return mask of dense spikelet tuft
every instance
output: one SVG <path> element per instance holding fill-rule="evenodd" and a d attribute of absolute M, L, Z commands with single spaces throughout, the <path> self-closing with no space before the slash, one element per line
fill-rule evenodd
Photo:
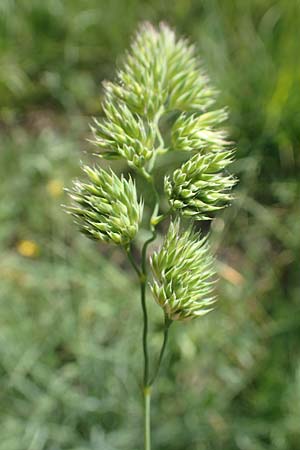
<path fill-rule="evenodd" d="M 141 26 L 134 39 L 131 46 L 130 51 L 126 53 L 122 66 L 117 73 L 117 82 L 110 82 L 105 84 L 106 90 L 125 102 L 130 108 L 134 112 L 146 117 L 151 118 L 158 112 L 167 99 L 167 92 L 165 87 L 166 81 L 166 68 L 165 53 L 162 47 L 161 34 L 151 25 L 147 23 Z"/>
<path fill-rule="evenodd" d="M 76 181 L 70 195 L 74 204 L 67 209 L 75 218 L 82 232 L 93 238 L 121 245 L 126 248 L 129 257 L 143 284 L 147 276 L 146 266 L 147 246 L 155 237 L 155 226 L 171 212 L 197 220 L 210 219 L 212 212 L 224 207 L 231 199 L 230 191 L 235 183 L 234 177 L 227 173 L 227 167 L 233 160 L 233 152 L 222 124 L 227 118 L 227 109 L 212 109 L 216 94 L 202 68 L 193 46 L 185 39 L 177 38 L 173 30 L 164 23 L 155 28 L 146 22 L 139 29 L 118 70 L 114 82 L 104 82 L 104 98 L 102 104 L 103 117 L 94 121 L 92 128 L 94 137 L 93 142 L 99 150 L 99 156 L 106 159 L 124 159 L 130 167 L 146 178 L 155 194 L 155 205 L 150 221 L 150 226 L 153 236 L 143 245 L 141 270 L 133 261 L 129 244 L 135 237 L 142 217 L 143 205 L 138 199 L 135 185 L 131 178 L 118 177 L 111 171 L 95 168 L 83 167 L 89 182 Z M 207 240 L 191 230 L 181 231 L 179 220 L 170 224 L 169 230 L 160 249 L 151 258 L 153 280 L 150 286 L 157 303 L 161 306 L 169 320 L 184 320 L 203 315 L 210 311 L 214 298 L 212 294 L 215 277 L 213 262 Z M 160 207 L 159 196 L 155 186 L 154 171 L 157 156 L 172 151 L 184 151 L 192 157 L 170 176 L 165 176 L 164 187 L 170 207 L 166 214 L 159 214 Z M 163 132 L 167 125 L 171 125 L 165 141 Z M 165 114 L 167 120 L 161 120 Z"/>
<path fill-rule="evenodd" d="M 80 181 L 75 181 L 73 190 L 69 190 L 69 194 L 75 205 L 66 207 L 67 211 L 73 215 L 81 231 L 89 237 L 93 239 L 111 242 L 125 246 L 135 237 L 142 217 L 143 207 L 142 202 L 137 200 L 137 194 L 135 185 L 131 178 L 127 181 L 122 175 L 120 179 L 111 169 L 109 172 L 98 167 L 92 168 L 84 166 L 83 170 L 87 174 L 89 181 L 87 184 Z"/>
<path fill-rule="evenodd" d="M 212 294 L 215 281 L 214 259 L 211 254 L 206 238 L 200 239 L 199 235 L 191 230 L 181 232 L 179 220 L 171 223 L 168 232 L 160 249 L 151 256 L 151 266 L 153 274 L 153 281 L 150 285 L 153 295 L 158 304 L 162 307 L 165 313 L 170 320 L 184 320 L 202 316 L 211 311 L 211 307 L 215 300 Z"/>
<path fill-rule="evenodd" d="M 171 208 L 178 211 L 184 216 L 193 217 L 194 220 L 201 220 L 210 219 L 209 213 L 216 210 L 223 208 L 231 198 L 230 190 L 236 182 L 235 178 L 231 175 L 224 174 L 224 170 L 232 161 L 232 151 L 228 151 L 210 152 L 206 154 L 199 153 L 194 156 L 173 173 L 172 178 L 165 177 L 165 189 Z"/>
<path fill-rule="evenodd" d="M 124 102 L 114 102 L 112 98 L 108 98 L 103 105 L 103 110 L 105 114 L 105 118 L 101 121 L 95 121 L 92 127 L 94 134 L 94 142 L 101 150 L 101 156 L 107 159 L 112 159 L 121 157 L 128 161 L 129 166 L 138 169 L 144 167 L 145 163 L 150 160 L 153 154 L 155 139 L 155 132 L 148 122 L 143 120 L 137 115 L 132 113 L 128 107 Z"/>
<path fill-rule="evenodd" d="M 144 23 L 140 28 L 124 60 L 123 66 L 118 73 L 118 81 L 114 83 L 108 83 L 105 87 L 129 105 L 133 111 L 150 118 L 154 116 L 162 107 L 170 110 L 174 109 L 185 110 L 203 110 L 212 103 L 215 92 L 209 85 L 208 79 L 201 68 L 199 61 L 196 57 L 194 47 L 185 39 L 176 39 L 175 33 L 165 24 L 161 24 L 157 30 L 150 23 Z"/>
<path fill-rule="evenodd" d="M 173 128 L 173 143 L 176 149 L 186 148 L 186 128 L 192 128 L 190 137 L 193 141 L 202 124 L 192 123 L 197 119 L 188 119 L 187 114 L 193 114 L 205 113 L 210 105 L 215 101 L 215 91 L 211 87 L 197 57 L 193 46 L 185 39 L 177 39 L 175 33 L 167 25 L 161 24 L 157 29 L 148 23 L 144 23 L 140 28 L 133 41 L 130 50 L 125 56 L 114 82 L 104 82 L 104 100 L 102 106 L 104 117 L 94 121 L 92 128 L 94 136 L 93 141 L 100 151 L 98 155 L 106 159 L 123 158 L 128 161 L 129 166 L 145 174 L 147 170 L 147 162 L 151 166 L 151 159 L 155 160 L 155 153 L 161 146 L 162 141 L 159 136 L 158 123 L 163 114 L 174 110 L 183 112 Z M 210 140 L 210 124 L 205 127 L 206 135 L 198 135 L 197 140 Z M 215 137 L 219 143 L 223 137 L 219 132 L 219 138 Z M 217 110 L 215 114 L 217 121 L 220 115 Z M 205 121 L 212 122 L 207 115 Z"/>
<path fill-rule="evenodd" d="M 166 70 L 167 102 L 166 108 L 170 110 L 195 111 L 204 111 L 215 102 L 216 91 L 210 85 L 208 76 L 206 75 L 196 54 L 194 46 L 190 44 L 188 40 L 183 38 L 177 39 L 173 30 L 162 23 L 160 30 L 165 51 Z"/>
<path fill-rule="evenodd" d="M 216 128 L 218 125 L 227 119 L 227 113 L 225 109 L 222 109 L 204 113 L 200 115 L 192 114 L 194 115 L 187 115 L 186 113 L 182 113 L 175 122 L 172 128 L 171 134 L 172 140 L 172 149 L 182 151 L 198 151 L 203 149 L 208 150 L 216 147 L 220 148 L 229 144 L 226 140 L 226 133 L 222 130 Z"/>

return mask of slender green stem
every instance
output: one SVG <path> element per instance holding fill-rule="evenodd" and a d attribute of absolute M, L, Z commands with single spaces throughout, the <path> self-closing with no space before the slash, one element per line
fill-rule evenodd
<path fill-rule="evenodd" d="M 144 389 L 144 434 L 145 450 L 151 450 L 151 417 L 150 413 L 151 399 L 151 387 L 147 385 Z"/>
<path fill-rule="evenodd" d="M 151 186 L 155 196 L 155 205 L 150 220 L 150 229 L 152 233 L 151 237 L 146 240 L 142 248 L 141 274 L 140 278 L 141 286 L 141 301 L 144 321 L 143 336 L 144 369 L 144 381 L 143 385 L 144 393 L 144 430 L 145 436 L 144 440 L 145 444 L 145 450 L 151 450 L 151 417 L 150 410 L 151 388 L 149 381 L 149 365 L 148 344 L 147 340 L 148 336 L 148 316 L 146 302 L 146 286 L 148 273 L 147 268 L 147 249 L 149 244 L 155 240 L 156 236 L 155 224 L 153 223 L 154 219 L 157 215 L 159 208 L 159 196 L 154 184 L 153 178 L 150 175 L 147 179 Z"/>
<path fill-rule="evenodd" d="M 152 234 L 150 238 L 146 240 L 142 248 L 141 275 L 140 273 L 141 295 L 141 302 L 143 314 L 144 323 L 143 332 L 143 342 L 144 364 L 144 388 L 148 386 L 149 374 L 149 365 L 148 344 L 147 340 L 148 334 L 148 317 L 146 301 L 146 294 L 147 272 L 147 250 L 148 246 L 156 237 L 156 233 L 155 228 L 151 226 Z"/>
<path fill-rule="evenodd" d="M 145 241 L 142 250 L 142 271 L 146 278 L 147 276 L 147 266 L 146 262 L 147 258 L 147 249 L 149 244 L 155 240 L 157 233 L 156 235 L 155 223 L 155 219 L 159 210 L 159 194 L 155 187 L 154 181 L 152 176 L 151 176 L 146 178 L 146 179 L 150 185 L 154 194 L 155 200 L 155 202 L 152 214 L 150 220 L 150 229 L 152 233 L 151 237 Z"/>
<path fill-rule="evenodd" d="M 156 379 L 158 375 L 160 367 L 162 362 L 166 347 L 168 339 L 169 330 L 170 326 L 173 322 L 165 315 L 165 319 L 164 334 L 163 341 L 162 345 L 157 364 L 155 372 L 150 382 L 151 387 L 152 386 Z"/>
<path fill-rule="evenodd" d="M 128 246 L 125 250 L 127 254 L 129 260 L 132 266 L 137 274 L 140 280 L 141 275 L 141 271 L 136 262 L 133 256 L 131 246 Z"/>
<path fill-rule="evenodd" d="M 156 231 L 153 227 L 152 232 L 152 236 L 147 240 L 145 242 L 142 248 L 142 270 L 143 274 L 147 277 L 147 249 L 149 244 L 155 240 L 156 236 Z"/>
<path fill-rule="evenodd" d="M 159 143 L 159 147 L 160 149 L 164 149 L 164 141 L 159 128 L 158 123 L 157 121 L 156 128 L 157 136 Z"/>
<path fill-rule="evenodd" d="M 142 269 L 139 268 L 133 256 L 131 247 L 129 246 L 125 249 L 129 260 L 131 264 L 138 276 L 140 284 L 141 299 L 141 303 L 143 315 L 143 337 L 142 339 L 143 343 L 144 365 L 143 385 L 144 387 L 148 385 L 149 373 L 149 360 L 147 340 L 148 328 L 148 317 L 146 303 L 146 287 L 147 275 L 146 271 L 145 250 L 142 254 Z M 143 247 L 143 251 L 144 250 L 146 242 Z"/>
<path fill-rule="evenodd" d="M 143 343 L 144 365 L 144 369 L 143 384 L 144 388 L 148 386 L 149 372 L 149 362 L 148 345 L 147 341 L 148 329 L 148 316 L 146 302 L 146 278 L 145 274 L 141 274 L 141 283 L 140 281 L 141 288 L 141 302 L 143 314 L 143 320 L 144 324 L 143 329 Z"/>
<path fill-rule="evenodd" d="M 158 141 L 158 146 L 154 151 L 153 155 L 150 161 L 148 169 L 151 174 L 153 171 L 156 160 L 157 155 L 159 154 L 159 150 L 164 148 L 164 141 L 159 128 L 159 121 L 161 117 L 164 112 L 164 107 L 161 107 L 155 116 L 153 121 L 153 125 L 156 131 L 156 137 Z"/>
<path fill-rule="evenodd" d="M 160 199 L 159 194 L 155 186 L 155 184 L 153 179 L 152 176 L 150 181 L 149 179 L 149 182 L 153 192 L 155 200 L 154 208 L 150 219 L 150 226 L 152 233 L 155 233 L 155 228 L 157 215 L 159 211 L 159 209 Z M 155 239 L 154 237 L 153 241 Z"/>
<path fill-rule="evenodd" d="M 156 236 L 156 231 L 155 226 L 160 221 L 158 216 L 159 206 L 159 195 L 155 187 L 153 177 L 145 171 L 142 171 L 142 173 L 149 184 L 150 184 L 154 194 L 155 202 L 152 214 L 150 220 L 150 228 L 152 235 L 143 244 L 141 255 L 141 267 L 138 266 L 133 256 L 131 247 L 129 246 L 125 249 L 130 262 L 138 276 L 140 284 L 141 299 L 141 303 L 143 315 L 143 335 L 142 340 L 144 360 L 143 388 L 144 398 L 144 434 L 145 450 L 151 450 L 150 404 L 151 396 L 151 384 L 149 378 L 149 363 L 148 340 L 148 315 L 146 301 L 146 290 L 148 273 L 147 268 L 147 249 L 149 244 L 155 240 Z M 165 334 L 163 348 L 160 356 L 157 370 L 155 376 L 156 378 L 163 355 L 165 346 L 167 342 L 167 331 Z"/>

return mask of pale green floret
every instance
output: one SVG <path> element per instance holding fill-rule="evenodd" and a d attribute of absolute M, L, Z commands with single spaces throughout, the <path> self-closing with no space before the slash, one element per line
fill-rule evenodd
<path fill-rule="evenodd" d="M 112 159 L 121 157 L 127 160 L 129 165 L 139 169 L 143 167 L 147 161 L 149 161 L 153 155 L 155 136 L 155 131 L 146 121 L 141 119 L 137 114 L 133 114 L 125 103 L 121 102 L 115 102 L 112 98 L 108 98 L 103 105 L 103 110 L 105 114 L 105 118 L 100 121 L 96 120 L 92 128 L 94 135 L 94 142 L 101 150 L 100 156 L 108 159 Z"/>
<path fill-rule="evenodd" d="M 223 145 L 225 137 L 224 132 L 212 130 L 217 122 L 221 121 L 225 111 L 206 113 L 207 109 L 214 101 L 216 92 L 210 87 L 208 79 L 201 68 L 193 46 L 184 39 L 177 39 L 175 33 L 167 25 L 161 24 L 157 29 L 145 22 L 140 28 L 134 39 L 129 52 L 127 52 L 121 67 L 117 72 L 116 82 L 104 82 L 104 100 L 102 106 L 104 117 L 94 121 L 92 128 L 94 136 L 93 141 L 100 150 L 99 156 L 108 159 L 123 158 L 128 162 L 129 166 L 145 174 L 152 169 L 152 165 L 158 153 L 167 151 L 164 147 L 159 130 L 159 120 L 163 114 L 175 110 L 183 112 L 173 127 L 172 139 L 174 148 L 186 150 L 201 148 L 206 144 L 213 142 L 218 145 Z M 188 117 L 186 113 L 203 113 L 200 118 L 195 115 Z"/>
<path fill-rule="evenodd" d="M 221 147 L 226 146 L 229 144 L 226 140 L 226 132 L 215 127 L 227 119 L 227 113 L 225 109 L 221 109 L 198 115 L 193 114 L 189 116 L 185 113 L 182 113 L 175 122 L 172 128 L 171 134 L 172 142 L 172 149 L 182 151 L 198 151 L 204 149 L 209 150 L 215 147 Z"/>
<path fill-rule="evenodd" d="M 177 39 L 174 31 L 164 24 L 161 24 L 159 30 L 163 50 L 165 54 L 164 58 L 166 67 L 166 81 L 167 101 L 165 106 L 167 110 L 198 110 L 203 111 L 214 102 L 215 90 L 210 87 L 208 78 L 205 74 L 195 53 L 195 48 L 184 38 Z"/>
<path fill-rule="evenodd" d="M 92 168 L 85 166 L 83 169 L 89 179 L 89 183 L 84 183 L 80 181 L 75 181 L 73 189 L 68 192 L 75 205 L 66 207 L 67 211 L 74 216 L 81 232 L 94 239 L 108 242 L 112 242 L 125 246 L 135 237 L 142 217 L 143 209 L 143 203 L 138 201 L 135 184 L 130 177 L 127 181 L 122 175 L 120 179 L 112 170 L 108 172 L 98 167 Z"/>
<path fill-rule="evenodd" d="M 161 24 L 157 30 L 150 23 L 145 23 L 140 28 L 125 59 L 122 67 L 117 73 L 117 82 L 106 84 L 106 89 L 127 103 L 132 111 L 151 119 L 161 110 L 205 110 L 214 100 L 215 91 L 208 85 L 208 79 L 201 68 L 193 47 L 184 39 L 176 39 L 175 33 L 165 24 Z"/>
<path fill-rule="evenodd" d="M 180 232 L 180 226 L 179 221 L 170 224 L 168 232 L 160 249 L 151 256 L 151 266 L 153 274 L 153 281 L 150 285 L 152 293 L 156 301 L 163 309 L 165 313 L 170 320 L 184 320 L 205 315 L 212 310 L 212 304 L 216 301 L 213 295 L 213 291 L 215 280 L 214 259 L 211 254 L 206 237 L 199 240 L 199 235 L 191 230 Z"/>
<path fill-rule="evenodd" d="M 224 169 L 233 161 L 233 151 L 229 150 L 227 151 L 211 152 L 207 154 L 203 154 L 199 153 L 185 163 L 173 173 L 172 178 L 165 177 L 165 189 L 170 205 L 173 210 L 177 210 L 184 216 L 192 216 L 194 220 L 203 220 L 210 219 L 209 213 L 224 207 L 232 198 L 229 192 L 236 182 L 235 178 L 231 175 L 224 174 Z"/>
<path fill-rule="evenodd" d="M 147 23 L 141 26 L 133 41 L 130 50 L 125 56 L 122 68 L 117 72 L 117 83 L 108 83 L 106 86 L 107 90 L 126 102 L 132 111 L 152 119 L 165 102 L 167 97 L 167 92 L 165 88 L 166 66 L 165 53 L 162 47 L 161 34 L 151 25 Z"/>

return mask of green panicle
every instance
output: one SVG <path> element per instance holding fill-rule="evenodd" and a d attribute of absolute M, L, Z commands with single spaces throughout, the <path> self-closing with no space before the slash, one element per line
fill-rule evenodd
<path fill-rule="evenodd" d="M 206 152 L 216 147 L 220 148 L 229 145 L 229 143 L 226 139 L 226 131 L 218 129 L 219 124 L 226 120 L 227 116 L 226 109 L 222 109 L 200 114 L 202 115 L 196 114 L 188 115 L 186 112 L 181 114 L 175 122 L 172 128 L 171 134 L 172 142 L 172 149 L 182 151 L 197 151 L 205 149 Z"/>
<path fill-rule="evenodd" d="M 211 311 L 215 298 L 213 295 L 213 289 L 215 281 L 214 261 L 206 238 L 202 238 L 191 229 L 181 232 L 180 229 L 180 221 L 171 222 L 168 232 L 160 249 L 151 256 L 151 265 L 153 276 L 153 280 L 150 285 L 152 293 L 156 301 L 163 309 L 165 313 L 170 320 L 185 320 L 197 317 L 202 316 Z"/>
<path fill-rule="evenodd" d="M 182 114 L 174 126 L 173 135 L 173 145 L 177 149 L 187 149 L 185 131 L 181 132 L 181 122 L 186 121 L 186 113 L 203 113 L 203 132 L 206 136 L 198 136 L 198 140 L 212 140 L 210 127 L 213 123 L 222 121 L 225 111 L 215 111 L 209 114 L 207 110 L 214 102 L 216 91 L 210 86 L 208 78 L 202 68 L 193 46 L 185 39 L 177 39 L 174 31 L 165 24 L 161 24 L 157 29 L 148 23 L 143 23 L 139 29 L 132 43 L 130 50 L 126 53 L 120 68 L 117 72 L 116 81 L 104 83 L 104 100 L 102 104 L 103 117 L 94 121 L 91 127 L 94 137 L 92 141 L 98 148 L 100 157 L 108 159 L 122 158 L 126 160 L 130 167 L 142 172 L 151 161 L 159 147 L 158 142 L 157 129 L 159 118 L 165 113 L 172 111 L 182 111 Z M 214 135 L 218 142 L 223 142 L 223 134 L 219 131 L 219 138 Z M 198 129 L 200 125 L 193 124 Z"/>
<path fill-rule="evenodd" d="M 75 217 L 75 220 L 82 232 L 92 239 L 100 240 L 126 246 L 132 241 L 136 234 L 142 217 L 143 209 L 143 203 L 137 199 L 137 194 L 135 185 L 131 178 L 127 181 L 122 175 L 120 179 L 112 170 L 108 172 L 98 167 L 92 168 L 85 166 L 83 169 L 89 178 L 89 183 L 84 183 L 80 181 L 74 182 L 73 189 L 68 192 L 75 206 L 67 206 L 66 210 Z"/>
<path fill-rule="evenodd" d="M 225 173 L 224 170 L 232 161 L 233 153 L 230 149 L 217 152 L 212 152 L 205 154 L 199 153 L 195 155 L 174 172 L 171 178 L 165 176 L 165 189 L 171 208 L 178 211 L 184 216 L 193 217 L 194 220 L 201 220 L 210 219 L 210 213 L 219 209 L 223 208 L 232 197 L 229 192 L 236 182 L 234 177 Z"/>

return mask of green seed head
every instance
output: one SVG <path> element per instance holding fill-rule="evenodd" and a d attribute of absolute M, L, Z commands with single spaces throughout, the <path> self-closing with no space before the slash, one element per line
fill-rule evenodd
<path fill-rule="evenodd" d="M 207 151 L 212 148 L 226 146 L 229 144 L 226 140 L 226 131 L 218 129 L 219 124 L 226 120 L 227 116 L 227 113 L 225 109 L 221 109 L 204 113 L 200 115 L 199 114 L 187 115 L 186 113 L 182 113 L 175 122 L 172 128 L 171 134 L 172 138 L 172 150 L 189 151 L 198 151 L 204 149 Z"/>
<path fill-rule="evenodd" d="M 229 192 L 236 181 L 232 176 L 224 173 L 224 169 L 232 162 L 232 151 L 228 150 L 212 151 L 206 154 L 199 153 L 195 155 L 174 172 L 172 178 L 165 177 L 165 189 L 171 208 L 179 212 L 184 216 L 192 217 L 196 220 L 210 219 L 209 213 L 225 206 L 228 201 L 232 198 Z"/>
<path fill-rule="evenodd" d="M 198 239 L 201 237 L 191 229 L 183 232 L 180 231 L 180 222 L 171 223 L 168 232 L 160 249 L 151 256 L 151 266 L 153 274 L 153 281 L 150 285 L 153 295 L 158 304 L 162 307 L 165 313 L 170 320 L 185 320 L 204 315 L 210 311 L 215 298 L 212 294 L 215 281 L 214 259 L 211 254 L 206 238 Z"/>
<path fill-rule="evenodd" d="M 191 145 L 202 146 L 204 142 L 214 140 L 218 142 L 224 141 L 223 133 L 214 131 L 214 139 L 211 130 L 213 123 L 222 121 L 225 112 L 216 111 L 212 113 L 205 113 L 210 105 L 214 103 L 215 93 L 202 69 L 193 47 L 186 39 L 177 39 L 175 33 L 165 23 L 156 28 L 145 22 L 139 29 L 132 43 L 130 50 L 126 54 L 116 76 L 116 82 L 104 82 L 104 100 L 102 105 L 103 117 L 93 122 L 92 129 L 94 137 L 93 142 L 99 150 L 99 156 L 106 159 L 123 158 L 128 162 L 129 166 L 143 173 L 147 172 L 147 165 L 150 164 L 161 144 L 157 136 L 158 119 L 166 112 L 174 111 L 183 111 L 175 124 L 172 133 L 172 144 L 176 150 L 187 150 Z M 202 120 L 196 117 L 188 118 L 187 114 L 199 114 L 204 112 Z M 203 130 L 200 134 L 198 120 L 202 121 Z"/>
<path fill-rule="evenodd" d="M 125 246 L 135 237 L 142 217 L 143 209 L 143 203 L 138 201 L 135 184 L 130 177 L 127 181 L 122 175 L 120 179 L 112 170 L 108 172 L 98 167 L 92 168 L 85 166 L 83 169 L 89 179 L 87 183 L 79 181 L 74 182 L 74 188 L 68 192 L 75 205 L 66 207 L 67 212 L 72 214 L 81 231 L 89 237 L 93 239 L 105 241 Z"/>
<path fill-rule="evenodd" d="M 108 95 L 103 105 L 103 110 L 105 113 L 105 118 L 101 121 L 95 120 L 92 129 L 94 136 L 94 142 L 101 151 L 100 156 L 108 159 L 123 158 L 128 161 L 129 166 L 140 170 L 153 156 L 155 136 L 154 128 L 148 122 L 132 112 L 124 102 L 119 101 L 111 95 Z"/>
<path fill-rule="evenodd" d="M 107 89 L 130 106 L 131 110 L 150 119 L 162 108 L 182 110 L 202 110 L 211 104 L 215 93 L 208 83 L 208 79 L 201 68 L 198 60 L 195 55 L 194 47 L 185 39 L 177 39 L 174 31 L 165 24 L 161 24 L 157 29 L 148 23 L 143 23 L 140 28 L 124 60 L 123 65 L 117 74 L 117 82 L 108 84 Z"/>

